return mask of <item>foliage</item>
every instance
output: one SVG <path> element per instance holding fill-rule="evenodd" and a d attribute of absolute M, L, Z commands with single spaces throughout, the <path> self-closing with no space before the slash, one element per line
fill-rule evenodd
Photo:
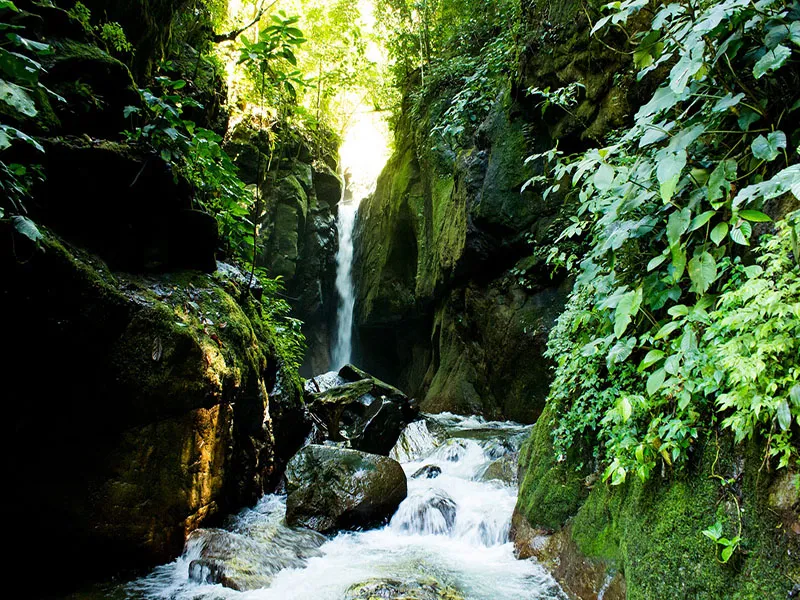
<path fill-rule="evenodd" d="M 413 112 L 422 116 L 434 100 L 444 97 L 448 99 L 429 127 L 432 148 L 452 152 L 473 132 L 486 116 L 501 87 L 513 73 L 517 56 L 519 31 L 518 4 L 506 1 L 492 2 L 460 0 L 455 2 L 428 0 L 410 3 L 405 0 L 380 0 L 377 4 L 378 15 L 383 23 L 397 87 L 401 89 L 416 88 L 411 95 Z M 417 76 L 421 85 L 416 84 Z"/>
<path fill-rule="evenodd" d="M 14 120 L 23 121 L 36 118 L 39 113 L 36 98 L 37 92 L 43 92 L 59 100 L 64 101 L 40 83 L 39 78 L 45 71 L 40 61 L 42 57 L 52 54 L 51 46 L 20 36 L 21 27 L 4 21 L 0 25 L 0 33 L 4 34 L 0 45 L 0 111 Z M 43 179 L 39 165 L 26 165 L 15 162 L 6 162 L 1 155 L 17 144 L 25 144 L 44 154 L 44 148 L 32 137 L 17 127 L 0 123 L 0 190 L 2 194 L 0 201 L 0 219 L 6 212 L 25 214 L 24 202 L 35 182 Z M 4 19 L 19 9 L 9 0 L 0 3 L 0 14 Z"/>
<path fill-rule="evenodd" d="M 129 140 L 153 148 L 173 168 L 176 177 L 182 174 L 193 186 L 195 200 L 201 208 L 216 216 L 220 228 L 220 234 L 232 256 L 251 263 L 254 259 L 252 225 L 248 218 L 252 201 L 252 195 L 238 176 L 231 160 L 221 147 L 222 138 L 214 132 L 197 126 L 193 121 L 182 119 L 183 107 L 200 106 L 195 101 L 180 96 L 179 92 L 186 84 L 185 80 L 175 80 L 162 76 L 155 79 L 162 90 L 158 96 L 149 89 L 141 90 L 145 106 L 144 114 L 136 107 L 126 107 L 126 116 L 136 117 L 145 123 L 126 134 Z"/>
<path fill-rule="evenodd" d="M 264 296 L 262 300 L 262 305 L 264 309 L 263 317 L 274 329 L 277 335 L 276 340 L 276 348 L 279 355 L 287 366 L 293 371 L 298 371 L 303 361 L 306 345 L 306 339 L 302 331 L 302 321 L 291 317 L 292 309 L 288 302 L 282 297 L 283 285 L 280 277 L 272 279 L 264 268 L 257 268 L 256 272 L 264 289 Z"/>
<path fill-rule="evenodd" d="M 132 53 L 134 49 L 132 45 L 128 40 L 121 25 L 116 22 L 107 22 L 97 27 L 98 35 L 105 43 L 109 49 L 113 49 L 116 53 L 125 54 Z"/>
<path fill-rule="evenodd" d="M 559 242 L 586 237 L 590 248 L 581 261 L 574 292 L 549 341 L 548 355 L 558 362 L 550 399 L 564 408 L 554 432 L 556 449 L 561 457 L 578 438 L 589 436 L 612 484 L 622 484 L 630 472 L 646 480 L 660 462 L 663 468 L 684 464 L 701 432 L 716 425 L 732 430 L 737 441 L 759 436 L 765 439 L 765 454 L 782 468 L 798 460 L 797 426 L 800 422 L 800 355 L 797 340 L 800 324 L 800 274 L 796 260 L 798 228 L 796 215 L 776 225 L 776 234 L 765 241 L 754 266 L 746 253 L 756 226 L 771 220 L 763 211 L 766 202 L 790 194 L 800 199 L 800 168 L 796 153 L 800 130 L 793 129 L 791 113 L 796 109 L 798 74 L 791 49 L 800 45 L 798 6 L 778 0 L 700 2 L 685 0 L 657 7 L 648 30 L 626 34 L 637 44 L 632 54 L 640 75 L 661 78 L 652 99 L 638 110 L 633 126 L 609 146 L 569 158 L 557 149 L 530 159 L 550 163 L 556 184 L 547 183 L 550 192 L 569 180 L 578 210 Z M 612 12 L 595 23 L 595 33 L 608 25 L 624 27 L 629 18 L 648 4 L 642 0 L 608 4 Z M 541 177 L 529 185 L 542 185 Z"/>
<path fill-rule="evenodd" d="M 95 26 L 92 25 L 92 15 L 90 10 L 86 5 L 81 2 L 76 2 L 72 8 L 67 11 L 68 15 L 80 24 L 87 35 L 100 40 L 109 52 L 113 53 L 126 55 L 134 52 L 134 48 L 127 38 L 121 24 L 117 22 L 107 22 L 99 24 Z"/>

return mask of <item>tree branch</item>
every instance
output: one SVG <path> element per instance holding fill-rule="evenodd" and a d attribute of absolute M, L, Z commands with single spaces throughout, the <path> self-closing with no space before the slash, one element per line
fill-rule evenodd
<path fill-rule="evenodd" d="M 279 0 L 275 0 L 267 6 L 260 9 L 254 20 L 247 25 L 239 29 L 230 32 L 226 34 L 216 34 L 213 39 L 214 43 L 222 43 L 228 41 L 234 41 L 244 32 L 258 23 L 261 19 L 271 8 L 277 4 Z"/>

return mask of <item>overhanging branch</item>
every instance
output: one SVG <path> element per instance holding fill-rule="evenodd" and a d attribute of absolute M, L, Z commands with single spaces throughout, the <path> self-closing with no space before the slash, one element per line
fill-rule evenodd
<path fill-rule="evenodd" d="M 241 28 L 230 32 L 226 34 L 216 34 L 213 39 L 214 43 L 222 43 L 228 41 L 233 41 L 246 31 L 255 25 L 260 22 L 261 18 L 274 6 L 278 3 L 279 0 L 275 0 L 267 6 L 260 9 L 253 21 Z"/>

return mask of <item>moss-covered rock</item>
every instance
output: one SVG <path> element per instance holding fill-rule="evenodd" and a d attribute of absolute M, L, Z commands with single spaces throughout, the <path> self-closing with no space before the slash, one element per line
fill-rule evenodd
<path fill-rule="evenodd" d="M 554 575 L 580 599 L 594 599 L 608 574 L 623 573 L 629 600 L 652 599 L 667 597 L 693 599 L 729 598 L 740 600 L 760 598 L 779 599 L 786 598 L 798 573 L 797 555 L 800 538 L 769 504 L 783 480 L 783 475 L 773 476 L 761 469 L 762 459 L 754 442 L 747 448 L 735 447 L 729 438 L 706 437 L 689 467 L 681 473 L 656 475 L 647 484 L 635 479 L 615 488 L 596 480 L 591 492 L 582 487 L 576 469 L 581 460 L 577 455 L 558 463 L 540 425 L 551 408 L 549 404 L 522 452 L 520 467 L 525 471 L 514 521 L 517 547 L 523 556 L 535 556 L 554 569 Z M 720 561 L 717 546 L 700 532 L 720 520 L 729 539 L 737 534 L 741 518 L 742 547 L 726 565 Z M 571 486 L 557 486 L 569 473 L 576 473 Z M 560 501 L 554 501 L 559 489 L 570 492 Z M 586 564 L 585 569 L 569 568 L 569 564 Z M 728 487 L 722 486 L 720 478 L 734 482 Z"/>
<path fill-rule="evenodd" d="M 415 581 L 404 581 L 388 579 L 373 580 L 351 586 L 345 594 L 345 600 L 373 600 L 377 599 L 396 600 L 463 600 L 463 596 L 456 590 L 450 586 L 446 586 L 431 577 L 430 579 Z"/>
<path fill-rule="evenodd" d="M 19 515 L 31 511 L 48 518 L 18 521 L 19 557 L 27 556 L 44 539 L 72 550 L 50 566 L 53 584 L 67 585 L 78 579 L 167 561 L 181 552 L 187 534 L 211 518 L 251 502 L 277 484 L 284 464 L 305 438 L 298 375 L 285 372 L 275 349 L 275 332 L 258 316 L 259 307 L 247 300 L 240 304 L 241 290 L 232 279 L 187 272 L 140 277 L 109 270 L 101 259 L 73 248 L 43 228 L 42 250 L 34 247 L 4 224 L 0 229 L 0 262 L 5 277 L 1 300 L 5 314 L 14 316 L 6 328 L 15 348 L 5 365 L 14 376 L 5 390 L 12 425 L 9 443 L 22 459 L 6 466 L 14 490 L 10 510 Z M 273 407 L 272 394 L 281 400 Z M 287 432 L 282 419 L 294 429 Z"/>
<path fill-rule="evenodd" d="M 407 483 L 405 474 L 400 464 L 390 458 L 347 449 L 312 444 L 305 447 L 292 458 L 286 470 L 287 500 L 287 524 L 303 526 L 324 533 L 330 533 L 342 529 L 359 529 L 373 527 L 387 521 L 407 495 Z"/>

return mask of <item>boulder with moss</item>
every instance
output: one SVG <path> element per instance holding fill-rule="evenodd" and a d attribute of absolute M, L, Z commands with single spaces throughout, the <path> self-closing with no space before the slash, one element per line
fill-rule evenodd
<path fill-rule="evenodd" d="M 364 529 L 380 525 L 388 521 L 407 494 L 407 479 L 400 464 L 390 458 L 333 446 L 307 445 L 291 459 L 286 472 L 287 506 L 286 520 L 288 524 L 306 527 L 324 533 L 330 533 L 345 529 Z"/>
<path fill-rule="evenodd" d="M 287 370 L 276 348 L 277 333 L 256 302 L 246 297 L 233 277 L 188 271 L 153 275 L 133 275 L 110 270 L 100 257 L 75 248 L 42 226 L 36 244 L 3 221 L 0 225 L 0 261 L 4 275 L 2 311 L 10 317 L 6 330 L 13 349 L 5 363 L 11 374 L 5 393 L 11 426 L 8 442 L 20 459 L 8 461 L 6 469 L 14 490 L 9 509 L 15 514 L 37 514 L 44 518 L 19 520 L 12 524 L 22 557 L 37 551 L 41 540 L 71 550 L 49 565 L 51 582 L 66 586 L 77 580 L 165 562 L 180 554 L 187 535 L 206 521 L 254 501 L 279 483 L 283 467 L 308 433 L 297 374 Z"/>

